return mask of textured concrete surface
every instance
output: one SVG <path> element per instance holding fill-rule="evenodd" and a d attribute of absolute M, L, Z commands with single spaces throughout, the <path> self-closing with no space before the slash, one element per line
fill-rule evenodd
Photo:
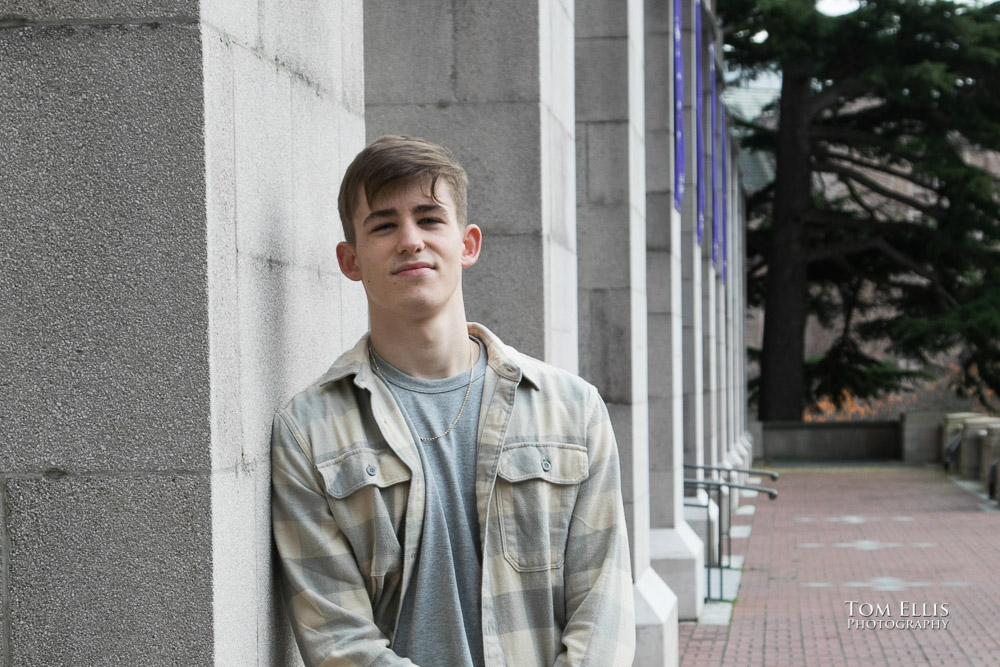
<path fill-rule="evenodd" d="M 302 663 L 283 614 L 274 576 L 269 511 L 269 435 L 273 412 L 323 372 L 368 327 L 363 288 L 339 275 L 334 246 L 343 238 L 336 202 L 342 172 L 364 144 L 361 2 L 261 3 L 258 22 L 239 16 L 239 7 L 207 2 L 204 36 L 206 91 L 205 140 L 208 190 L 209 302 L 212 380 L 212 525 L 214 636 L 216 654 L 227 664 L 293 665 Z"/>
<path fill-rule="evenodd" d="M 576 54 L 576 69 L 579 74 L 577 96 L 577 122 L 619 120 L 628 116 L 629 88 L 629 77 L 627 52 L 629 45 L 626 37 L 613 37 L 597 36 L 581 40 L 578 35 Z"/>
<path fill-rule="evenodd" d="M 696 65 L 693 11 L 696 6 L 694 0 L 684 0 L 683 5 L 682 39 L 685 57 L 683 118 L 687 140 L 685 175 L 685 192 L 682 208 L 682 310 L 684 321 L 683 343 L 684 367 L 684 435 L 685 463 L 704 463 L 703 374 L 701 370 L 704 352 L 702 344 L 702 309 L 701 305 L 702 277 L 701 250 L 697 243 L 696 228 L 698 214 L 697 189 L 700 176 L 697 172 L 695 129 L 696 125 L 695 100 Z"/>
<path fill-rule="evenodd" d="M 303 78 L 310 88 L 325 92 L 334 100 L 341 99 L 341 84 L 345 79 L 356 75 L 358 71 L 345 70 L 342 66 L 344 55 L 343 42 L 350 34 L 360 32 L 358 24 L 350 25 L 350 31 L 342 22 L 341 3 L 324 0 L 302 0 L 292 3 L 279 0 L 262 0 L 260 4 L 260 28 L 263 51 L 288 70 Z"/>
<path fill-rule="evenodd" d="M 484 323 L 517 348 L 573 371 L 577 369 L 575 236 L 576 226 L 573 190 L 576 180 L 573 152 L 573 72 L 572 7 L 559 0 L 522 0 L 510 3 L 461 3 L 454 6 L 425 1 L 409 4 L 402 11 L 395 2 L 365 2 L 366 65 L 367 129 L 369 140 L 386 133 L 420 135 L 449 147 L 469 173 L 469 219 L 484 229 L 484 250 L 478 265 L 466 273 L 465 290 L 468 316 Z M 426 32 L 399 25 L 400 11 L 416 26 L 427 26 Z M 437 50 L 433 58 L 423 33 Z"/>
<path fill-rule="evenodd" d="M 681 527 L 690 532 L 683 519 L 683 383 L 681 261 L 681 216 L 674 206 L 673 187 L 674 152 L 673 148 L 674 124 L 673 30 L 672 5 L 646 0 L 644 8 L 645 133 L 646 145 L 647 286 L 649 317 L 648 333 L 650 393 L 651 520 L 653 528 L 672 538 Z M 682 615 L 700 600 L 675 582 L 667 582 L 677 594 Z"/>
<path fill-rule="evenodd" d="M 548 65 L 547 56 L 558 45 L 541 43 L 542 35 L 539 23 L 547 5 L 557 4 L 558 0 L 512 0 L 502 3 L 456 3 L 454 46 L 456 69 L 454 75 L 456 98 L 467 102 L 514 101 L 536 101 L 540 100 L 539 73 L 541 68 Z M 431 0 L 421 0 L 429 14 L 440 14 L 439 4 Z"/>
<path fill-rule="evenodd" d="M 137 666 L 175 664 L 211 664 L 213 654 L 211 589 L 213 568 L 207 543 L 211 538 L 209 478 L 201 475 L 173 475 L 167 473 L 144 476 L 115 476 L 6 478 L 6 521 L 10 536 L 10 653 L 12 665 L 31 666 L 124 664 Z"/>
<path fill-rule="evenodd" d="M 458 104 L 441 107 L 402 105 L 371 105 L 366 115 L 368 140 L 387 134 L 406 134 L 423 137 L 447 145 L 469 174 L 468 212 L 470 222 L 482 226 L 486 244 L 497 235 L 541 233 L 541 169 L 539 113 L 538 105 L 496 102 L 476 104 Z"/>
<path fill-rule="evenodd" d="M 944 413 L 939 411 L 914 411 L 901 414 L 901 425 L 903 449 L 903 461 L 910 463 L 933 463 L 941 460 L 940 444 L 942 424 L 944 417 Z"/>
<path fill-rule="evenodd" d="M 636 611 L 637 637 L 634 665 L 640 666 L 675 667 L 678 663 L 678 616 L 677 599 L 673 592 L 652 569 L 647 569 L 644 574 L 636 579 L 634 593 Z"/>
<path fill-rule="evenodd" d="M 718 332 L 719 323 L 717 303 L 717 285 L 711 264 L 710 234 L 703 236 L 701 249 L 704 259 L 702 264 L 704 271 L 702 283 L 702 331 L 703 357 L 702 355 L 705 463 L 711 465 L 721 465 L 722 457 L 719 428 L 720 424 L 718 408 L 718 389 L 719 377 Z M 706 217 L 706 230 L 710 223 Z"/>
<path fill-rule="evenodd" d="M 0 30 L 0 76 L 5 93 L 0 100 L 4 196 L 0 200 L 0 284 L 10 299 L 0 326 L 8 372 L 0 390 L 9 436 L 0 447 L 4 511 L 0 520 L 4 614 L 1 652 L 11 665 L 206 663 L 212 660 L 211 538 L 208 466 L 211 447 L 208 350 L 201 38 L 195 19 L 131 21 L 132 12 L 168 9 L 80 3 L 65 22 L 67 4 L 48 5 L 43 24 Z M 104 7 L 123 20 L 99 18 Z"/>
<path fill-rule="evenodd" d="M 763 426 L 763 442 L 759 455 L 766 460 L 902 460 L 899 422 L 830 422 L 826 423 L 768 422 Z"/>
<path fill-rule="evenodd" d="M 0 17 L 7 21 L 56 21 L 77 20 L 105 22 L 126 21 L 139 19 L 153 21 L 160 19 L 196 19 L 199 12 L 199 0 L 48 0 L 41 2 L 34 0 L 6 0 L 0 8 Z"/>
<path fill-rule="evenodd" d="M 508 344 L 529 355 L 542 359 L 545 354 L 545 339 L 542 326 L 545 316 L 545 302 L 539 298 L 538 287 L 543 281 L 542 247 L 535 235 L 506 235 L 502 236 L 485 236 L 482 253 L 476 265 L 465 274 L 463 288 L 466 295 L 466 308 L 469 319 L 483 323 Z"/>
<path fill-rule="evenodd" d="M 7 304 L 0 326 L 7 366 L 0 398 L 10 416 L 8 431 L 17 435 L 0 443 L 4 471 L 35 471 L 51 467 L 79 470 L 196 468 L 207 463 L 208 383 L 205 290 L 206 271 L 201 133 L 200 39 L 196 25 L 166 25 L 156 28 L 144 26 L 22 28 L 0 31 L 0 69 L 5 93 L 0 98 L 0 145 L 0 173 L 4 173 L 4 195 L 0 200 L 0 282 Z"/>
<path fill-rule="evenodd" d="M 704 544 L 687 523 L 682 521 L 678 523 L 676 528 L 654 528 L 651 532 L 651 563 L 656 571 L 676 595 L 678 602 L 678 615 L 681 620 L 697 620 L 703 609 L 706 590 L 704 564 Z"/>
<path fill-rule="evenodd" d="M 676 663 L 677 598 L 650 565 L 650 430 L 646 228 L 645 208 L 646 188 L 644 126 L 643 32 L 634 15 L 642 10 L 641 0 L 616 5 L 613 12 L 590 3 L 578 8 L 576 50 L 577 87 L 576 91 L 577 217 L 580 318 L 580 374 L 597 386 L 605 400 L 617 435 L 623 473 L 622 489 L 629 532 L 636 601 L 636 664 L 667 665 Z"/>
<path fill-rule="evenodd" d="M 0 324 L 4 357 L 13 360 L 0 392 L 13 437 L 0 444 L 0 563 L 3 618 L 0 665 L 130 664 L 211 664 L 217 655 L 227 664 L 290 665 L 300 660 L 278 606 L 272 573 L 269 515 L 268 427 L 275 408 L 316 376 L 366 328 L 363 290 L 339 277 L 333 248 L 342 235 L 336 215 L 336 186 L 345 165 L 364 144 L 360 1 L 284 5 L 265 2 L 249 16 L 238 3 L 205 2 L 205 25 L 198 25 L 198 3 L 96 2 L 4 5 L 8 11 L 40 22 L 0 31 L 0 80 L 3 84 L 0 169 L 5 175 L 0 242 L 0 287 L 12 297 Z"/>
<path fill-rule="evenodd" d="M 451 12 L 428 11 L 427 2 L 387 3 L 368 3 L 365 30 L 365 50 L 369 61 L 377 61 L 381 66 L 368 68 L 365 74 L 366 104 L 446 104 L 458 101 L 454 88 L 455 14 Z M 380 58 L 378 54 L 389 52 L 396 54 L 391 58 Z M 413 39 L 412 35 L 419 35 L 420 39 Z M 426 76 L 431 71 L 435 76 Z"/>

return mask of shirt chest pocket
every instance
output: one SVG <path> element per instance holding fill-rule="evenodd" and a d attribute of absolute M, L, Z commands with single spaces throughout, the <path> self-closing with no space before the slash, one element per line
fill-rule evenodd
<path fill-rule="evenodd" d="M 496 487 L 497 514 L 500 525 L 502 546 L 505 558 L 516 570 L 523 572 L 560 568 L 563 564 L 570 521 L 576 502 L 579 486 L 588 476 L 589 463 L 587 450 L 585 446 L 559 443 L 519 443 L 505 448 L 501 454 Z"/>
<path fill-rule="evenodd" d="M 403 531 L 411 477 L 410 469 L 389 449 L 377 449 L 366 448 L 353 450 L 316 468 L 324 480 L 330 508 L 341 531 L 349 541 L 362 574 L 377 578 L 402 569 Z"/>

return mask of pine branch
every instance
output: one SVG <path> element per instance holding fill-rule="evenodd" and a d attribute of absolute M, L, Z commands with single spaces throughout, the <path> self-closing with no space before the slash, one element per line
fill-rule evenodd
<path fill-rule="evenodd" d="M 926 235 L 929 239 L 936 233 L 934 229 L 925 225 L 895 220 L 883 220 L 873 216 L 861 218 L 842 211 L 820 210 L 812 210 L 808 217 L 808 222 L 815 226 L 859 229 L 872 231 L 892 235 L 897 233 Z"/>
<path fill-rule="evenodd" d="M 813 164 L 815 171 L 836 174 L 863 186 L 869 191 L 895 201 L 920 212 L 929 217 L 938 218 L 943 217 L 946 211 L 939 206 L 925 203 L 901 193 L 879 183 L 874 179 L 868 177 L 853 168 L 826 160 L 819 160 Z"/>
<path fill-rule="evenodd" d="M 856 149 L 861 146 L 869 146 L 880 151 L 888 158 L 894 158 L 911 163 L 918 162 L 923 156 L 917 153 L 901 150 L 897 143 L 880 135 L 858 129 L 825 125 L 815 125 L 810 134 L 814 143 L 826 142 L 843 146 L 850 149 Z"/>
<path fill-rule="evenodd" d="M 926 182 L 926 178 L 907 170 L 897 168 L 887 161 L 876 161 L 866 160 L 853 153 L 842 153 L 838 151 L 832 151 L 817 147 L 816 153 L 826 159 L 848 162 L 864 169 L 881 173 L 906 181 L 926 190 L 934 190 L 934 188 Z"/>
<path fill-rule="evenodd" d="M 824 111 L 835 105 L 842 107 L 848 102 L 862 98 L 871 99 L 878 91 L 872 84 L 855 79 L 851 79 L 835 83 L 825 88 L 820 92 L 813 96 L 808 107 L 809 118 L 814 118 Z M 839 118 L 841 114 L 834 114 Z"/>
<path fill-rule="evenodd" d="M 841 258 L 847 255 L 854 254 L 868 250 L 877 250 L 910 272 L 916 275 L 928 280 L 949 307 L 955 307 L 959 305 L 958 301 L 944 289 L 943 282 L 937 274 L 933 271 L 894 247 L 881 235 L 869 238 L 851 240 L 827 245 L 814 249 L 807 254 L 807 262 L 812 263 L 833 258 Z"/>

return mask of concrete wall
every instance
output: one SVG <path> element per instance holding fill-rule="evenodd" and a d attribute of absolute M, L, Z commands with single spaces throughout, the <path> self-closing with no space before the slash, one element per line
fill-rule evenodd
<path fill-rule="evenodd" d="M 399 3 L 388 0 L 365 1 L 365 60 L 368 139 L 385 134 L 406 134 L 425 137 L 449 147 L 469 173 L 469 220 L 484 228 L 482 257 L 463 278 L 469 318 L 486 323 L 506 342 L 527 353 L 574 372 L 578 369 L 574 115 L 573 3 L 567 0 L 519 0 L 501 3 L 448 3 L 432 0 Z"/>
<path fill-rule="evenodd" d="M 674 187 L 675 88 L 674 73 L 674 26 L 673 3 L 645 0 L 646 183 L 646 255 L 648 304 L 650 489 L 652 526 L 650 551 L 653 567 L 678 597 L 678 617 L 682 620 L 698 619 L 704 604 L 704 545 L 684 519 L 684 433 L 683 412 L 684 376 L 682 294 L 682 212 L 675 206 Z"/>
<path fill-rule="evenodd" d="M 788 460 L 840 461 L 861 460 L 902 460 L 902 450 L 899 421 L 884 422 L 830 422 L 818 423 L 796 422 L 763 422 L 762 427 L 763 441 L 760 455 L 765 461 Z"/>
<path fill-rule="evenodd" d="M 187 1 L 147 3 L 7 3 L 4 14 L 17 16 L 0 27 L 0 116 L 0 172 L 5 175 L 0 207 L 0 286 L 9 297 L 0 326 L 7 378 L 0 385 L 3 422 L 9 435 L 0 446 L 0 592 L 3 615 L 0 666 L 107 664 L 292 664 L 296 656 L 276 610 L 270 559 L 267 445 L 269 416 L 293 391 L 320 373 L 343 344 L 365 328 L 362 293 L 335 275 L 333 247 L 340 234 L 329 213 L 344 159 L 364 144 L 359 2 L 300 4 L 294 11 L 277 2 L 227 4 Z"/>
<path fill-rule="evenodd" d="M 211 443 L 206 228 L 200 35 L 195 2 L 177 2 L 161 9 L 160 23 L 115 20 L 121 8 L 60 2 L 9 7 L 26 25 L 0 30 L 0 118 L 0 173 L 4 174 L 0 209 L 0 289 L 5 295 L 0 331 L 5 369 L 0 394 L 6 436 L 0 444 L 0 513 L 3 613 L 0 666 L 106 664 L 109 656 L 131 665 L 162 664 L 168 656 L 186 664 L 204 664 L 212 660 L 212 587 L 210 488 Z"/>
<path fill-rule="evenodd" d="M 682 279 L 683 355 L 684 360 L 683 375 L 684 464 L 701 465 L 706 463 L 705 452 L 704 375 L 702 365 L 704 357 L 702 299 L 702 255 L 697 238 L 698 209 L 695 129 L 696 125 L 695 104 L 696 61 L 695 56 L 695 0 L 684 0 L 682 5 L 683 19 L 684 82 L 685 88 L 683 113 L 687 143 L 685 172 L 686 186 L 681 215 Z"/>
<path fill-rule="evenodd" d="M 904 413 L 901 417 L 901 436 L 903 444 L 903 461 L 911 463 L 929 463 L 941 461 L 942 455 L 941 439 L 942 425 L 945 413 L 940 411 L 915 411 Z"/>
<path fill-rule="evenodd" d="M 649 438 L 646 231 L 646 179 L 644 7 L 642 0 L 630 0 L 626 3 L 580 3 L 576 17 L 576 85 L 577 209 L 578 213 L 580 373 L 599 388 L 608 406 L 618 440 L 623 472 L 622 484 L 635 584 L 638 664 L 675 665 L 677 658 L 677 598 L 650 565 L 650 445 Z"/>
<path fill-rule="evenodd" d="M 334 247 L 343 237 L 335 201 L 344 169 L 365 143 L 361 0 L 320 1 L 290 4 L 274 0 L 243 7 L 219 0 L 205 0 L 202 5 L 207 183 L 210 364 L 212 376 L 212 538 L 216 659 L 219 664 L 294 664 L 299 659 L 276 597 L 271 558 L 269 496 L 269 426 L 274 410 L 324 370 L 368 328 L 363 288 L 339 275 Z"/>

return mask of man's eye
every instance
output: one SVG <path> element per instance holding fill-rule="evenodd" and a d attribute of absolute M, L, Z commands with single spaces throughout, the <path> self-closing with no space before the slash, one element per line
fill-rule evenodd
<path fill-rule="evenodd" d="M 392 223 L 383 223 L 377 225 L 372 228 L 372 233 L 376 233 L 388 230 L 392 228 Z"/>
<path fill-rule="evenodd" d="M 442 222 L 440 219 L 434 218 L 425 218 L 420 220 L 421 224 L 439 224 Z"/>

